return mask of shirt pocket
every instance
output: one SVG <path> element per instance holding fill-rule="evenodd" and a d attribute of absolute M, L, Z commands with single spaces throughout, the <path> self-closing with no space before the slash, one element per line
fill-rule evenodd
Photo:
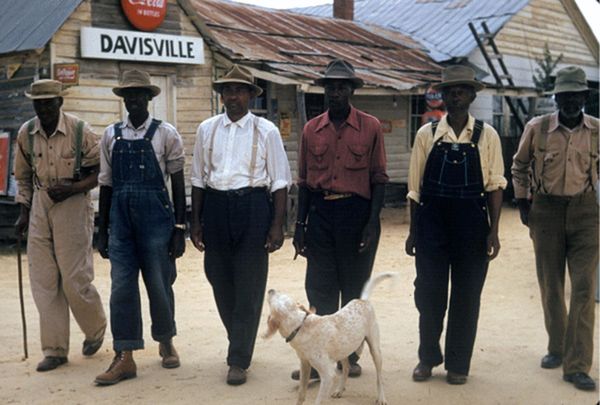
<path fill-rule="evenodd" d="M 346 160 L 345 164 L 345 168 L 351 170 L 359 170 L 364 169 L 368 167 L 368 154 L 369 146 L 362 144 L 349 144 L 348 147 L 349 153 Z"/>
<path fill-rule="evenodd" d="M 325 144 L 316 144 L 312 145 L 309 145 L 308 163 L 308 170 L 317 170 L 319 171 L 328 169 L 329 163 L 326 157 L 326 153 L 329 149 L 329 145 Z"/>

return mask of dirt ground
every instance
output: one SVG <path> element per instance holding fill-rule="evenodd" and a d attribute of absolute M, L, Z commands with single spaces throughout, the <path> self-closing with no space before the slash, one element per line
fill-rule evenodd
<path fill-rule="evenodd" d="M 156 342 L 151 341 L 147 303 L 144 298 L 143 307 L 146 349 L 135 353 L 139 377 L 111 387 L 95 387 L 93 378 L 109 366 L 112 358 L 112 341 L 109 331 L 102 349 L 92 358 L 84 358 L 80 353 L 83 336 L 73 320 L 71 331 L 72 346 L 68 364 L 48 373 L 37 373 L 34 368 L 41 357 L 39 338 L 38 314 L 31 297 L 27 275 L 25 273 L 25 292 L 29 339 L 29 359 L 22 361 L 22 341 L 17 282 L 16 254 L 6 251 L 0 255 L 0 404 L 58 403 L 81 404 L 120 403 L 295 404 L 298 384 L 288 377 L 298 363 L 295 353 L 278 334 L 268 341 L 258 337 L 253 361 L 246 385 L 233 388 L 225 384 L 226 336 L 215 307 L 211 289 L 204 276 L 201 255 L 189 242 L 186 253 L 178 263 L 178 278 L 175 285 L 178 332 L 175 343 L 181 357 L 182 367 L 171 370 L 161 369 Z M 417 361 L 418 332 L 417 313 L 413 299 L 414 261 L 404 254 L 404 242 L 408 229 L 405 209 L 385 209 L 383 230 L 375 271 L 397 271 L 399 275 L 395 282 L 382 284 L 374 291 L 372 299 L 381 329 L 385 389 L 389 404 L 596 404 L 599 392 L 581 392 L 561 380 L 562 370 L 542 370 L 538 365 L 546 347 L 546 339 L 534 267 L 532 245 L 525 228 L 519 224 L 517 211 L 506 206 L 502 215 L 500 256 L 491 265 L 483 294 L 479 327 L 469 380 L 465 386 L 451 386 L 446 383 L 443 367 L 434 368 L 434 376 L 429 382 L 416 383 L 411 380 L 411 372 Z M 293 249 L 289 239 L 283 248 L 272 256 L 268 286 L 286 292 L 301 302 L 306 303 L 303 287 L 305 261 L 292 261 Z M 327 403 L 343 405 L 373 404 L 376 397 L 374 368 L 369 354 L 362 354 L 363 377 L 349 380 L 342 399 L 330 399 Z M 109 263 L 96 254 L 95 258 L 96 284 L 108 313 L 110 284 Z M 311 384 L 306 403 L 313 403 L 318 390 L 318 384 Z M 596 344 L 592 377 L 598 382 L 598 353 Z M 267 308 L 265 304 L 259 333 L 265 332 Z"/>

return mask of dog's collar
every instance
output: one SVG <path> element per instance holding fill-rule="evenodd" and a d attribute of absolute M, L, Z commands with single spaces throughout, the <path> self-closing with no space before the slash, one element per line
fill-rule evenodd
<path fill-rule="evenodd" d="M 292 341 L 296 336 L 302 327 L 305 321 L 309 314 L 309 312 L 306 312 L 305 316 L 302 321 L 300 325 L 285 339 L 285 342 L 288 343 Z"/>

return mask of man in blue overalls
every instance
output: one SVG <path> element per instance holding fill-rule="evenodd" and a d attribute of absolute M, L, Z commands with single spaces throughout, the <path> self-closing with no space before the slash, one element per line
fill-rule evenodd
<path fill-rule="evenodd" d="M 452 282 L 446 334 L 445 355 L 446 380 L 451 384 L 463 384 L 467 381 L 479 315 L 480 297 L 490 260 L 496 257 L 499 250 L 498 228 L 503 190 L 506 186 L 499 136 L 493 128 L 469 115 L 469 107 L 483 85 L 475 79 L 475 72 L 467 66 L 451 66 L 443 71 L 442 82 L 433 87 L 441 90 L 447 113 L 439 122 L 425 125 L 418 130 L 412 152 L 409 173 L 409 198 L 411 202 L 411 218 L 410 231 L 406 244 L 406 253 L 416 257 L 415 303 L 420 314 L 419 327 L 420 337 L 419 362 L 413 373 L 413 381 L 426 381 L 432 374 L 432 368 L 445 361 L 439 343 L 448 301 L 448 282 Z"/>
<path fill-rule="evenodd" d="M 101 142 L 101 156 L 98 249 L 103 258 L 111 258 L 111 289 L 110 310 L 115 358 L 107 371 L 97 376 L 95 382 L 100 385 L 110 385 L 137 375 L 131 351 L 144 348 L 138 277 L 141 272 L 148 293 L 153 339 L 159 342 L 159 352 L 164 368 L 179 368 L 179 358 L 172 343 L 172 337 L 176 334 L 173 284 L 176 276 L 175 259 L 183 254 L 185 247 L 185 198 L 183 168 L 184 154 L 181 136 L 172 125 L 153 118 L 148 111 L 148 102 L 160 93 L 160 89 L 150 83 L 150 76 L 145 72 L 134 70 L 124 72 L 120 86 L 113 89 L 114 93 L 123 98 L 128 114 L 127 120 L 107 127 Z M 172 204 L 164 181 L 170 174 L 173 199 Z"/>

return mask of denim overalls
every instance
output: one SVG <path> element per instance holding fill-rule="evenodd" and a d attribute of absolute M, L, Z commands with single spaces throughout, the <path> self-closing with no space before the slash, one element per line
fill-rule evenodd
<path fill-rule="evenodd" d="M 415 301 L 420 314 L 420 338 L 419 357 L 421 362 L 431 366 L 440 365 L 444 360 L 439 342 L 448 301 L 448 283 L 450 279 L 452 284 L 446 336 L 445 369 L 468 376 L 478 317 L 480 297 L 487 271 L 486 241 L 489 228 L 486 200 L 478 144 L 483 128 L 482 121 L 476 121 L 470 143 L 450 143 L 439 140 L 435 142 L 427 161 L 421 189 L 421 200 L 416 213 L 416 258 L 417 276 L 415 282 Z M 433 124 L 432 129 L 434 138 L 437 125 Z"/>
<path fill-rule="evenodd" d="M 169 244 L 175 222 L 172 207 L 160 167 L 155 154 L 151 141 L 161 122 L 154 119 L 143 139 L 135 140 L 126 140 L 122 138 L 121 122 L 114 125 L 114 137 L 115 141 L 112 153 L 112 200 L 110 212 L 110 227 L 109 250 L 112 283 L 110 305 L 112 334 L 114 339 L 114 351 L 143 349 L 144 345 L 138 276 L 140 269 L 147 290 L 152 324 L 152 336 L 155 341 L 165 341 L 177 334 L 174 319 L 174 297 L 172 287 L 176 277 L 175 260 L 169 256 Z"/>

